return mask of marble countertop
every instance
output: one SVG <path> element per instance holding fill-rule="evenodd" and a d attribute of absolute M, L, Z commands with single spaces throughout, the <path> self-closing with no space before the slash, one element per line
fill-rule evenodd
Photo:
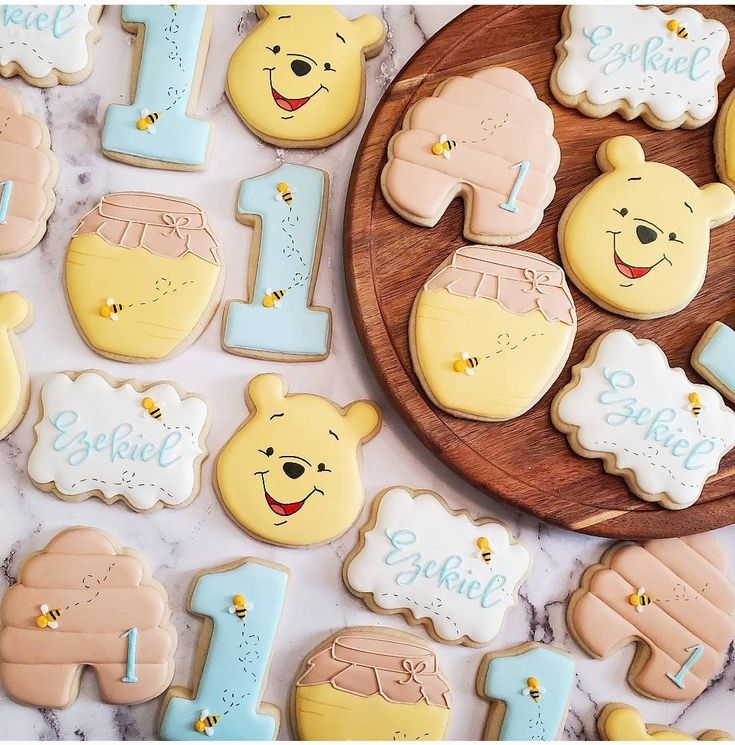
<path fill-rule="evenodd" d="M 504 521 L 531 549 L 534 565 L 517 606 L 508 614 L 503 630 L 489 649 L 499 649 L 529 640 L 552 642 L 573 652 L 577 665 L 576 686 L 566 727 L 567 739 L 595 739 L 594 719 L 601 706 L 612 700 L 637 705 L 646 721 L 678 726 L 685 732 L 734 728 L 735 653 L 731 644 L 727 665 L 702 696 L 687 704 L 658 703 L 638 696 L 624 682 L 634 649 L 630 645 L 603 662 L 588 659 L 571 640 L 564 621 L 565 601 L 586 566 L 596 561 L 610 542 L 562 531 L 510 509 L 470 487 L 423 448 L 388 403 L 367 365 L 350 317 L 342 266 L 342 214 L 350 167 L 366 121 L 390 81 L 421 44 L 462 10 L 460 6 L 348 8 L 349 16 L 367 10 L 383 15 L 390 32 L 383 53 L 368 63 L 368 97 L 364 119 L 353 133 L 327 150 L 286 152 L 261 143 L 241 124 L 224 95 L 223 82 L 230 54 L 256 21 L 254 10 L 219 6 L 198 111 L 216 124 L 213 158 L 206 173 L 192 174 L 139 169 L 107 160 L 100 152 L 100 126 L 108 103 L 127 103 L 132 37 L 120 28 L 118 8 L 110 7 L 103 14 L 94 72 L 84 84 L 41 91 L 27 86 L 18 78 L 7 82 L 50 127 L 53 147 L 61 165 L 56 208 L 42 245 L 20 259 L 0 263 L 0 290 L 18 289 L 35 304 L 36 322 L 22 337 L 33 385 L 31 408 L 19 429 L 0 444 L 0 588 L 14 583 L 21 561 L 64 527 L 79 524 L 101 527 L 146 555 L 156 577 L 168 588 L 179 638 L 174 682 L 186 685 L 190 679 L 194 648 L 202 626 L 184 607 L 193 572 L 250 554 L 289 565 L 292 579 L 264 698 L 282 708 L 281 740 L 292 737 L 287 705 L 296 670 L 304 654 L 342 626 L 374 624 L 408 630 L 401 616 L 376 616 L 342 586 L 341 563 L 355 542 L 357 526 L 331 544 L 311 550 L 289 550 L 260 543 L 247 536 L 223 513 L 211 485 L 212 457 L 205 463 L 202 493 L 188 508 L 142 515 L 94 500 L 79 504 L 63 502 L 34 488 L 24 473 L 38 411 L 38 387 L 46 375 L 61 370 L 100 368 L 116 378 L 170 379 L 210 400 L 214 425 L 207 444 L 215 454 L 244 418 L 243 388 L 254 374 L 272 370 L 288 377 L 292 390 L 316 392 L 343 404 L 364 396 L 380 403 L 385 414 L 383 432 L 363 449 L 367 499 L 394 483 L 436 490 L 454 506 Z M 203 205 L 225 248 L 227 276 L 223 298 L 243 297 L 251 229 L 237 223 L 232 215 L 238 181 L 265 172 L 285 160 L 322 167 L 332 174 L 331 206 L 315 302 L 333 308 L 334 328 L 331 356 L 318 364 L 273 364 L 228 355 L 220 349 L 220 313 L 196 344 L 175 359 L 156 365 L 127 365 L 98 358 L 80 339 L 67 310 L 61 283 L 66 244 L 81 217 L 108 191 L 137 190 L 179 194 Z M 66 711 L 38 710 L 15 705 L 0 691 L 1 738 L 18 739 L 154 739 L 159 700 L 132 707 L 100 704 L 93 674 L 84 675 L 79 700 Z M 448 733 L 449 739 L 480 739 L 489 706 L 475 695 L 475 677 L 484 651 L 431 643 L 453 688 L 455 702 Z M 735 527 L 718 531 L 735 571 Z"/>

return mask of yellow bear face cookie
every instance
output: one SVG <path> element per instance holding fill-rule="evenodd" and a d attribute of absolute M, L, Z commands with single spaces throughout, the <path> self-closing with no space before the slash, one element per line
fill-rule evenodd
<path fill-rule="evenodd" d="M 379 409 L 368 401 L 357 401 L 343 409 L 316 394 L 288 394 L 280 377 L 272 373 L 254 377 L 248 387 L 246 399 L 251 415 L 220 452 L 215 468 L 215 484 L 226 510 L 245 530 L 257 537 L 277 545 L 300 546 L 321 544 L 335 539 L 354 523 L 363 507 L 364 495 L 360 465 L 360 446 L 378 432 L 382 421 Z"/>
<path fill-rule="evenodd" d="M 596 154 L 602 174 L 569 203 L 559 224 L 559 243 L 565 271 L 579 289 L 604 308 L 621 315 L 637 318 L 654 318 L 673 314 L 684 308 L 696 295 L 705 280 L 711 229 L 732 219 L 735 214 L 735 195 L 725 184 L 713 183 L 700 188 L 683 172 L 664 164 L 646 161 L 642 147 L 632 136 L 619 136 L 603 142 Z"/>
<path fill-rule="evenodd" d="M 258 6 L 257 13 L 262 20 L 240 45 L 231 58 L 227 78 L 227 93 L 234 107 L 247 126 L 266 141 L 285 147 L 322 147 L 339 139 L 353 128 L 362 113 L 365 96 L 365 58 L 378 54 L 385 40 L 385 27 L 377 17 L 366 14 L 350 21 L 332 6 Z"/>

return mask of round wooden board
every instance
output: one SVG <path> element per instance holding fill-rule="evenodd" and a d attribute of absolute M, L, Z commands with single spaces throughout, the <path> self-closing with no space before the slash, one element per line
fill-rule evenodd
<path fill-rule="evenodd" d="M 716 179 L 712 138 L 715 120 L 697 130 L 655 131 L 639 120 L 627 122 L 616 114 L 598 121 L 559 105 L 550 93 L 549 78 L 556 58 L 554 47 L 559 38 L 561 6 L 492 7 L 473 7 L 436 34 L 405 66 L 386 93 L 368 125 L 354 165 L 346 206 L 345 229 L 345 267 L 354 320 L 371 365 L 388 396 L 426 446 L 467 480 L 490 494 L 564 528 L 609 537 L 634 539 L 688 535 L 735 523 L 735 450 L 724 458 L 717 474 L 708 481 L 698 502 L 686 510 L 669 511 L 632 496 L 622 478 L 605 473 L 599 460 L 579 457 L 570 450 L 565 436 L 552 427 L 548 410 L 553 396 L 570 378 L 570 366 L 579 362 L 594 339 L 604 331 L 620 327 L 662 346 L 672 366 L 682 366 L 691 379 L 700 380 L 689 364 L 690 354 L 703 331 L 714 320 L 735 323 L 735 222 L 713 230 L 708 275 L 702 291 L 685 310 L 669 318 L 638 322 L 605 312 L 572 287 L 579 318 L 578 332 L 568 364 L 549 392 L 530 412 L 511 422 L 488 424 L 456 418 L 437 409 L 426 398 L 411 367 L 407 336 L 412 302 L 426 278 L 453 250 L 469 242 L 462 237 L 463 203 L 456 199 L 433 230 L 412 225 L 394 213 L 381 195 L 379 180 L 389 138 L 400 127 L 407 109 L 449 76 L 467 74 L 493 64 L 515 68 L 530 80 L 540 98 L 553 109 L 563 159 L 556 180 L 557 192 L 537 233 L 514 247 L 537 252 L 560 263 L 555 230 L 564 207 L 575 194 L 599 174 L 595 159 L 596 148 L 605 138 L 630 133 L 641 141 L 648 158 L 683 169 L 699 186 Z M 735 84 L 735 41 L 723 60 L 727 77 L 718 88 L 721 103 Z M 701 12 L 725 22 L 735 40 L 735 12 L 725 7 L 707 7 Z"/>

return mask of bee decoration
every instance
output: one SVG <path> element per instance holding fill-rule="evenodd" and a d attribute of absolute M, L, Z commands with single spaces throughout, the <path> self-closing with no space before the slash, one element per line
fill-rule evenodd
<path fill-rule="evenodd" d="M 268 287 L 262 300 L 262 305 L 267 308 L 272 308 L 277 309 L 281 307 L 281 302 L 286 293 L 285 289 L 273 290 Z"/>
<path fill-rule="evenodd" d="M 431 150 L 433 154 L 442 156 L 446 159 L 450 159 L 452 150 L 457 147 L 457 141 L 448 138 L 446 134 L 441 134 L 439 140 L 433 144 Z"/>
<path fill-rule="evenodd" d="M 462 352 L 460 358 L 453 363 L 453 368 L 455 372 L 464 373 L 469 376 L 473 376 L 475 373 L 475 369 L 480 363 L 480 358 L 473 356 L 466 352 Z"/>
<path fill-rule="evenodd" d="M 59 626 L 58 619 L 62 614 L 62 609 L 50 609 L 47 604 L 41 604 L 40 609 L 41 614 L 37 617 L 35 622 L 37 627 L 42 629 L 47 628 L 54 630 L 58 629 Z"/>
<path fill-rule="evenodd" d="M 645 606 L 649 605 L 653 602 L 653 598 L 650 595 L 646 594 L 645 587 L 639 587 L 636 592 L 629 595 L 628 600 L 629 604 L 634 607 L 638 613 L 642 613 Z"/>
<path fill-rule="evenodd" d="M 687 408 L 695 417 L 699 417 L 704 407 L 699 396 L 696 392 L 692 392 L 688 394 L 688 398 L 689 404 Z"/>
<path fill-rule="evenodd" d="M 156 131 L 156 123 L 163 114 L 160 112 L 151 112 L 147 109 L 144 108 L 140 110 L 140 117 L 136 123 L 136 128 L 140 131 L 147 132 L 153 135 Z"/>
<path fill-rule="evenodd" d="M 541 685 L 536 677 L 529 677 L 527 680 L 527 687 L 522 690 L 523 695 L 528 696 L 537 704 L 540 704 L 541 696 L 546 692 L 545 688 Z"/>
<path fill-rule="evenodd" d="M 673 33 L 679 38 L 684 39 L 688 39 L 688 32 L 686 28 L 682 25 L 675 19 L 672 19 L 667 22 L 667 29 Z"/>
<path fill-rule="evenodd" d="M 276 186 L 277 193 L 275 197 L 276 201 L 282 201 L 290 207 L 292 203 L 294 190 L 290 186 L 284 182 L 279 182 Z"/>
<path fill-rule="evenodd" d="M 253 609 L 252 603 L 247 602 L 245 596 L 238 594 L 233 596 L 232 603 L 228 610 L 229 613 L 234 615 L 239 619 L 244 621 L 246 618 L 249 611 Z"/>
<path fill-rule="evenodd" d="M 109 320 L 116 321 L 119 319 L 119 314 L 123 309 L 123 305 L 115 302 L 114 298 L 107 298 L 104 305 L 101 306 L 99 310 L 99 315 L 104 318 L 108 318 Z"/>
<path fill-rule="evenodd" d="M 200 717 L 195 721 L 194 726 L 195 731 L 201 734 L 205 734 L 211 737 L 214 733 L 214 728 L 221 719 L 221 715 L 215 714 L 210 714 L 208 709 L 202 709 L 200 713 Z"/>
<path fill-rule="evenodd" d="M 158 421 L 161 421 L 163 416 L 162 407 L 156 404 L 156 402 L 150 397 L 147 396 L 142 399 L 141 404 L 145 414 L 149 415 Z"/>
<path fill-rule="evenodd" d="M 477 547 L 479 550 L 479 555 L 483 560 L 486 564 L 490 565 L 492 561 L 492 556 L 493 552 L 490 547 L 489 540 L 485 537 L 479 537 L 476 542 Z"/>

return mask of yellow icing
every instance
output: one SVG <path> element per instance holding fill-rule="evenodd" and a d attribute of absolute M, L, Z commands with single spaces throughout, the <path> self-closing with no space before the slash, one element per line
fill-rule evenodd
<path fill-rule="evenodd" d="M 655 731 L 650 731 L 635 708 L 621 704 L 615 706 L 605 719 L 602 735 L 608 741 L 693 741 L 697 739 L 679 731 L 662 727 L 655 727 Z M 712 730 L 704 734 L 700 739 L 715 740 L 722 740 L 729 739 L 727 733 Z"/>
<path fill-rule="evenodd" d="M 728 99 L 729 104 L 725 114 L 725 123 L 722 135 L 723 136 L 725 176 L 729 182 L 735 183 L 735 98 L 732 102 Z"/>
<path fill-rule="evenodd" d="M 384 30 L 382 22 L 375 16 L 365 15 L 353 20 L 348 19 L 332 6 L 287 6 L 263 6 L 266 16 L 245 39 L 232 56 L 227 77 L 228 94 L 235 108 L 248 125 L 267 139 L 285 141 L 317 141 L 343 134 L 352 124 L 362 110 L 365 95 L 364 56 L 376 53 L 383 44 Z M 295 100 L 310 97 L 308 101 L 294 110 L 287 110 L 276 104 L 272 89 L 285 98 Z M 291 65 L 295 63 L 301 65 L 298 75 Z"/>
<path fill-rule="evenodd" d="M 414 345 L 422 375 L 434 398 L 442 408 L 490 419 L 510 419 L 526 411 L 539 397 L 540 392 L 555 378 L 575 331 L 574 327 L 559 321 L 548 322 L 539 309 L 520 316 L 509 312 L 494 300 L 456 295 L 444 290 L 422 291 L 417 304 L 414 328 Z M 463 352 L 479 357 L 480 362 L 471 377 L 455 370 L 454 365 Z"/>
<path fill-rule="evenodd" d="M 19 294 L 15 292 L 0 293 L 0 432 L 1 434 L 16 417 L 21 403 L 21 397 L 23 393 L 23 382 L 19 368 L 19 364 L 11 338 L 11 332 L 24 322 L 30 310 L 27 301 Z"/>
<path fill-rule="evenodd" d="M 296 688 L 294 709 L 298 734 L 301 740 L 432 740 L 442 740 L 451 714 L 448 708 L 430 705 L 425 700 L 414 704 L 390 703 L 377 694 L 367 697 L 335 689 L 330 683 Z"/>
<path fill-rule="evenodd" d="M 101 352 L 117 356 L 144 359 L 161 359 L 167 356 L 197 328 L 217 286 L 220 267 L 189 253 L 175 259 L 154 254 L 142 247 L 128 248 L 112 245 L 94 233 L 72 238 L 66 260 L 66 281 L 70 305 L 80 328 L 90 345 Z M 124 306 L 115 322 L 100 312 L 108 298 Z"/>
<path fill-rule="evenodd" d="M 611 139 L 601 145 L 598 157 L 606 172 L 590 185 L 576 203 L 570 205 L 562 218 L 568 217 L 560 242 L 565 268 L 581 289 L 605 307 L 624 315 L 654 317 L 671 314 L 687 305 L 700 289 L 706 275 L 711 227 L 730 220 L 735 212 L 735 194 L 723 184 L 708 184 L 700 189 L 684 173 L 667 165 L 645 161 L 643 149 L 634 138 L 626 136 Z M 626 276 L 616 265 L 615 253 L 627 266 L 637 268 L 653 267 L 645 274 L 637 277 Z"/>

